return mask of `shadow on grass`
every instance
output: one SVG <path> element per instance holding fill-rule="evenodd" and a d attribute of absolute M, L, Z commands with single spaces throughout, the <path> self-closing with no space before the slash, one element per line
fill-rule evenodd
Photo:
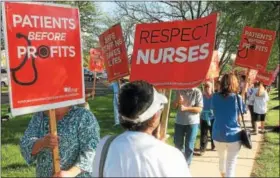
<path fill-rule="evenodd" d="M 270 109 L 273 110 L 279 110 L 280 109 L 280 105 L 276 106 Z"/>
<path fill-rule="evenodd" d="M 26 164 L 14 163 L 15 164 L 11 164 L 7 166 L 3 167 L 2 166 L 2 171 L 6 171 L 9 170 L 10 172 L 10 169 L 18 169 L 31 167 Z"/>

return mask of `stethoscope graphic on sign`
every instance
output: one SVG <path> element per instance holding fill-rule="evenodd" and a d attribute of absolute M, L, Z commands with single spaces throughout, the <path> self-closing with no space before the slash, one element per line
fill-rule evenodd
<path fill-rule="evenodd" d="M 256 47 L 256 45 L 254 44 L 249 45 L 251 46 L 245 46 L 241 49 L 238 49 L 237 55 L 239 56 L 237 57 L 244 59 L 248 57 L 248 53 L 249 49 L 250 49 L 254 50 Z M 250 44 L 248 39 L 246 38 L 243 39 L 248 43 L 246 44 Z M 245 51 L 243 55 L 242 54 L 243 51 Z"/>
<path fill-rule="evenodd" d="M 12 79 L 19 85 L 27 86 L 32 85 L 37 81 L 38 77 L 38 73 L 35 62 L 35 58 L 32 54 L 31 56 L 31 60 L 32 66 L 34 72 L 34 76 L 32 80 L 27 82 L 20 81 L 16 76 L 16 72 L 18 72 L 26 63 L 28 59 L 28 52 L 26 52 L 26 53 L 23 60 L 18 67 L 14 68 L 10 68 L 11 73 L 12 75 Z M 49 47 L 42 45 L 40 46 L 39 46 L 36 53 L 35 54 L 42 58 L 46 58 L 49 57 Z M 21 38 L 26 40 L 28 47 L 32 46 L 31 45 L 31 41 L 28 38 L 28 37 L 20 33 L 17 33 L 16 36 L 17 38 L 21 39 Z"/>

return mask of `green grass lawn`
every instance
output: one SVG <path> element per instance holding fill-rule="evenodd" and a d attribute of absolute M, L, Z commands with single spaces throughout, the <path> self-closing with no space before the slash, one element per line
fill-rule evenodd
<path fill-rule="evenodd" d="M 280 137 L 279 132 L 267 132 L 264 137 L 264 141 L 261 146 L 260 148 L 258 158 L 257 156 L 256 161 L 252 175 L 254 177 L 278 177 L 280 176 L 279 171 L 279 166 L 280 166 L 279 162 L 280 154 L 279 156 Z M 276 98 L 278 94 L 276 90 L 273 90 L 270 94 L 270 100 L 268 105 L 269 111 L 267 115 L 266 122 L 266 126 L 268 127 L 272 127 L 279 126 L 279 108 L 277 109 L 272 109 L 274 108 L 278 106 L 279 106 L 279 98 Z"/>
<path fill-rule="evenodd" d="M 1 93 L 9 92 L 8 91 L 8 87 L 1 87 Z"/>
<path fill-rule="evenodd" d="M 2 174 L 3 177 L 35 177 L 35 167 L 27 165 L 24 160 L 20 153 L 19 144 L 19 140 L 22 136 L 31 118 L 31 115 L 26 115 L 24 116 L 19 116 L 7 121 L 2 122 L 2 137 L 1 154 L 2 158 L 1 162 Z M 114 123 L 112 94 L 105 96 L 97 97 L 93 100 L 89 101 L 90 106 L 92 111 L 96 117 L 98 121 L 101 128 L 101 137 L 110 134 L 110 135 L 115 134 L 122 133 L 123 129 L 119 127 L 113 127 Z M 169 139 L 166 141 L 170 144 L 173 144 L 174 127 L 174 123 L 175 111 L 171 109 L 168 131 L 170 135 Z M 2 115 L 7 113 L 7 109 L 8 105 L 2 105 L 1 112 Z"/>

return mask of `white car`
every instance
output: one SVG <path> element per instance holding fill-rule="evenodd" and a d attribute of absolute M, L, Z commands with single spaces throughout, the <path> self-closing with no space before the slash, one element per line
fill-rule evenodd
<path fill-rule="evenodd" d="M 8 86 L 8 77 L 7 70 L 3 68 L 1 68 L 1 87 Z"/>

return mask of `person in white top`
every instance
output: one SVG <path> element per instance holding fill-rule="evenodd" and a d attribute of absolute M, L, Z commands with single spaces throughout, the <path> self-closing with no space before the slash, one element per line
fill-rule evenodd
<path fill-rule="evenodd" d="M 107 136 L 102 139 L 97 147 L 96 154 L 93 165 L 92 177 L 172 177 L 190 177 L 190 174 L 188 166 L 184 156 L 178 149 L 169 145 L 158 139 L 159 137 L 159 133 L 158 129 L 160 122 L 161 112 L 167 102 L 167 98 L 163 95 L 158 93 L 153 87 L 153 86 L 143 81 L 136 81 L 126 84 L 122 87 L 119 96 L 119 112 L 122 116 L 121 120 L 121 124 L 127 131 L 115 137 L 111 143 L 107 140 L 114 137 Z M 108 148 L 107 155 L 106 154 L 106 148 Z"/>
<path fill-rule="evenodd" d="M 258 121 L 261 121 L 261 133 L 265 133 L 265 129 L 264 127 L 266 114 L 267 112 L 267 102 L 269 101 L 269 97 L 267 92 L 265 88 L 261 82 L 258 83 L 258 89 L 256 93 L 254 94 L 252 99 L 254 104 L 253 105 L 254 113 L 256 121 L 255 125 L 255 129 L 256 133 L 254 134 L 258 134 Z"/>
<path fill-rule="evenodd" d="M 255 120 L 254 107 L 254 97 L 256 93 L 258 90 L 258 83 L 256 82 L 255 81 L 248 90 L 247 93 L 247 98 L 246 96 L 247 100 L 246 102 L 248 106 L 248 107 L 251 117 L 251 122 L 253 130 L 253 133 L 256 133 L 255 126 L 256 118 Z"/>

